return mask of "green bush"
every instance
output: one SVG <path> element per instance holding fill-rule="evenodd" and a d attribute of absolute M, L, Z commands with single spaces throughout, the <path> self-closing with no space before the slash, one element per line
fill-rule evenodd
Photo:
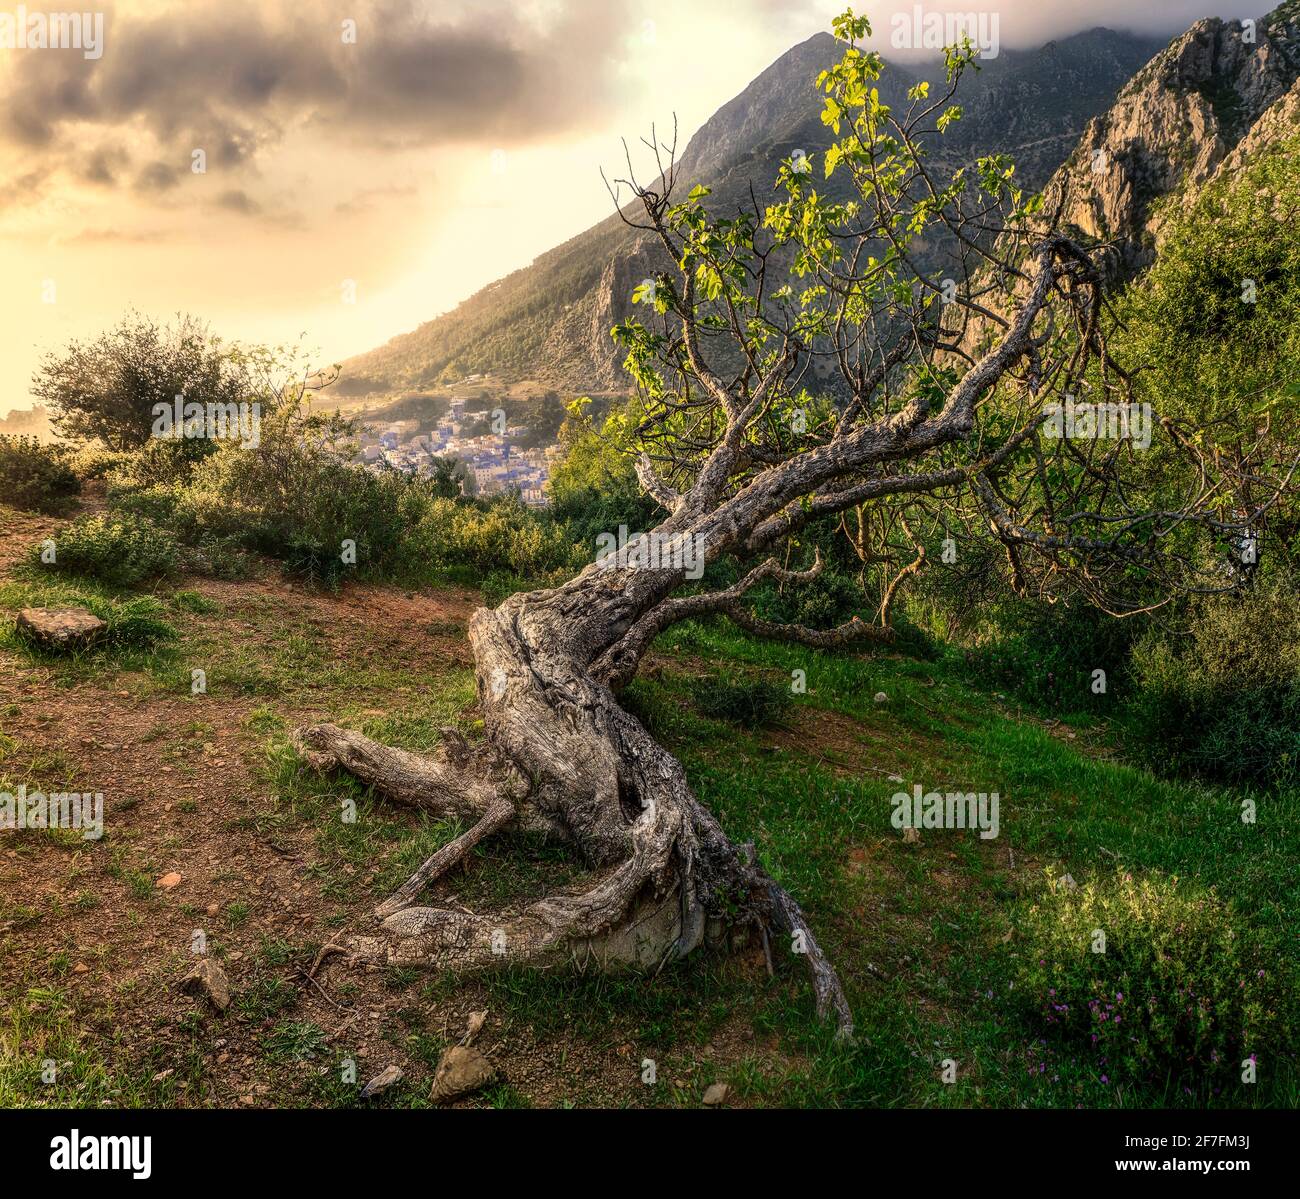
<path fill-rule="evenodd" d="M 532 586 L 529 582 L 507 571 L 493 570 L 485 574 L 466 579 L 466 585 L 477 585 L 485 605 L 495 608 L 512 595 L 530 590 Z M 451 571 L 453 575 L 462 573 L 458 571 Z"/>
<path fill-rule="evenodd" d="M 1246 1057 L 1270 1051 L 1284 1038 L 1292 1018 L 1293 979 L 1278 977 L 1263 965 L 1288 959 L 1267 949 L 1261 940 L 1217 894 L 1189 882 L 1154 874 L 1140 879 L 1119 871 L 1071 890 L 1059 884 L 1018 913 L 1018 951 L 1013 961 L 1014 990 L 1062 1040 L 1093 1053 L 1100 1076 L 1157 1082 L 1169 1076 L 1201 1083 L 1239 1076 Z M 1104 934 L 1104 952 L 1095 952 L 1098 934 Z"/>
<path fill-rule="evenodd" d="M 66 453 L 57 446 L 43 445 L 33 437 L 0 435 L 0 501 L 18 508 L 50 514 L 61 514 L 71 510 L 82 485 L 69 465 Z"/>
<path fill-rule="evenodd" d="M 721 677 L 713 680 L 702 689 L 695 702 L 700 711 L 708 717 L 729 722 L 747 728 L 759 728 L 777 723 L 786 713 L 792 702 L 788 684 L 777 684 L 760 679 Z"/>
<path fill-rule="evenodd" d="M 248 578 L 253 572 L 250 556 L 239 544 L 237 538 L 229 536 L 223 537 L 207 534 L 200 534 L 182 547 L 182 563 L 185 570 L 223 580 L 238 580 Z"/>
<path fill-rule="evenodd" d="M 113 586 L 128 587 L 174 574 L 178 559 L 178 547 L 171 534 L 149 521 L 130 515 L 98 515 L 79 518 L 60 532 L 54 540 L 55 561 L 42 563 L 40 546 L 33 547 L 32 562 L 40 569 L 91 577 Z"/>
<path fill-rule="evenodd" d="M 69 459 L 69 464 L 79 479 L 86 481 L 106 478 L 111 472 L 128 464 L 133 456 L 131 452 L 110 450 L 98 445 L 85 445 L 72 453 Z"/>
<path fill-rule="evenodd" d="M 255 450 L 226 442 L 196 468 L 173 516 L 188 537 L 231 538 L 248 549 L 279 558 L 291 573 L 333 587 L 350 571 L 363 574 L 400 573 L 411 565 L 403 552 L 407 529 L 418 520 L 429 499 L 427 486 L 394 472 L 375 473 L 350 463 L 348 449 L 342 442 L 348 431 L 346 423 L 310 417 L 291 407 L 262 418 L 261 443 Z M 345 541 L 355 546 L 355 563 L 344 562 Z"/>
<path fill-rule="evenodd" d="M 585 559 L 563 528 L 544 515 L 531 511 L 513 497 L 505 496 L 484 502 L 434 498 L 429 501 L 411 535 L 411 553 L 415 558 L 443 568 L 467 567 L 484 576 L 493 573 L 541 582 L 558 572 L 576 571 Z"/>
<path fill-rule="evenodd" d="M 183 485 L 188 483 L 200 459 L 188 448 L 195 443 L 211 445 L 200 439 L 179 440 L 154 438 L 135 450 L 114 455 L 114 464 L 105 474 L 109 487 L 110 498 L 161 486 Z"/>
<path fill-rule="evenodd" d="M 159 643 L 174 640 L 177 635 L 175 629 L 162 618 L 164 607 L 160 601 L 150 596 L 141 596 L 110 603 L 92 601 L 87 604 L 91 611 L 106 622 L 107 627 L 99 644 L 112 650 L 149 649 Z"/>
<path fill-rule="evenodd" d="M 1125 735 L 1131 754 L 1153 765 L 1233 783 L 1272 786 L 1290 785 L 1300 781 L 1300 597 L 1286 584 L 1259 580 L 1247 592 L 1204 600 L 1193 611 L 1186 635 L 1177 640 L 1151 635 L 1134 649 L 1134 670 L 1139 689 L 1128 709 Z"/>
<path fill-rule="evenodd" d="M 123 488 L 110 478 L 107 496 L 114 513 L 134 516 L 171 527 L 180 533 L 188 524 L 184 510 L 185 488 L 181 483 L 159 483 L 137 488 Z"/>

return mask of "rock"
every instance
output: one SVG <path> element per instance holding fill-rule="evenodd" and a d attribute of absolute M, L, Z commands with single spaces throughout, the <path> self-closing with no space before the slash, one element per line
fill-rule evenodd
<path fill-rule="evenodd" d="M 381 1094 L 403 1078 L 404 1074 L 400 1067 L 392 1064 L 370 1081 L 362 1088 L 361 1098 L 370 1098 Z"/>
<path fill-rule="evenodd" d="M 181 989 L 191 994 L 201 995 L 207 998 L 217 1010 L 223 1012 L 229 1007 L 231 1000 L 229 980 L 223 968 L 212 959 L 204 958 L 197 962 L 190 972 L 181 982 Z"/>
<path fill-rule="evenodd" d="M 496 1075 L 495 1069 L 485 1056 L 470 1047 L 457 1045 L 447 1050 L 443 1055 L 438 1065 L 430 1096 L 431 1100 L 436 1103 L 445 1102 L 476 1091 L 493 1080 Z"/>
<path fill-rule="evenodd" d="M 83 607 L 60 608 L 24 608 L 19 612 L 16 622 L 17 630 L 43 645 L 56 649 L 83 648 L 97 638 L 107 626 L 104 622 Z"/>
<path fill-rule="evenodd" d="M 920 831 L 914 827 L 908 827 L 904 829 L 903 838 L 904 842 L 908 844 L 919 844 L 921 840 Z"/>
<path fill-rule="evenodd" d="M 1078 890 L 1078 885 L 1071 875 L 1067 873 L 1060 878 L 1057 884 L 1060 889 L 1068 892 L 1072 892 Z"/>
<path fill-rule="evenodd" d="M 707 1088 L 703 1097 L 704 1106 L 716 1107 L 724 1105 L 729 1097 L 730 1089 L 726 1083 L 715 1083 Z"/>
<path fill-rule="evenodd" d="M 72 971 L 77 974 L 89 973 L 89 967 L 83 962 L 77 962 Z"/>
<path fill-rule="evenodd" d="M 174 888 L 183 881 L 182 875 L 177 872 L 173 871 L 165 874 L 156 881 L 156 887 L 165 890 L 170 890 Z"/>
<path fill-rule="evenodd" d="M 882 691 L 874 694 L 874 703 L 881 704 L 888 702 L 888 695 Z"/>

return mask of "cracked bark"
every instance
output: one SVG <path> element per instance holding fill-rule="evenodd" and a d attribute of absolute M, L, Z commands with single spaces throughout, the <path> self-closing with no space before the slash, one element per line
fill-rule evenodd
<path fill-rule="evenodd" d="M 626 711 L 593 669 L 597 658 L 681 583 L 681 571 L 592 566 L 564 587 L 512 597 L 495 610 L 479 609 L 469 623 L 486 738 L 478 747 L 452 735 L 430 757 L 390 748 L 330 724 L 297 730 L 295 741 L 304 758 L 318 769 L 342 768 L 398 802 L 473 822 L 469 830 L 430 858 L 408 882 L 375 910 L 376 929 L 350 942 L 354 958 L 471 971 L 508 962 L 586 961 L 652 970 L 699 947 L 711 920 L 784 932 L 809 965 L 818 1013 L 835 1017 L 842 1035 L 852 1034 L 852 1017 L 837 977 L 796 903 L 734 844 L 692 793 L 680 764 Z M 569 841 L 596 874 L 588 889 L 555 893 L 533 904 L 484 914 L 415 905 L 422 889 L 466 855 L 482 838 L 509 827 L 537 829 Z"/>
<path fill-rule="evenodd" d="M 676 597 L 685 569 L 641 559 L 635 542 L 556 588 L 512 596 L 494 610 L 478 609 L 468 625 L 486 737 L 475 745 L 450 732 L 436 753 L 428 757 L 395 750 L 330 725 L 298 730 L 297 745 L 312 765 L 347 770 L 398 801 L 471 822 L 470 830 L 434 856 L 376 912 L 377 928 L 350 945 L 354 957 L 467 971 L 507 962 L 587 961 L 655 969 L 698 948 L 710 927 L 740 925 L 785 934 L 809 970 L 818 1015 L 835 1020 L 840 1036 L 852 1036 L 853 1018 L 838 977 L 796 902 L 763 871 L 747 848 L 735 846 L 691 790 L 682 767 L 617 701 L 615 690 L 630 681 L 655 635 L 680 618 L 714 610 L 753 630 L 831 648 L 872 633 L 862 622 L 822 633 L 761 622 L 741 604 L 745 590 L 766 577 L 796 578 L 769 559 L 729 590 Z M 696 538 L 707 564 L 728 553 L 751 554 L 819 512 L 837 512 L 870 499 L 972 482 L 1023 438 L 1013 438 L 982 464 L 953 471 L 895 474 L 890 465 L 965 439 L 973 431 L 975 403 L 1035 346 L 1032 328 L 1074 247 L 1050 236 L 1036 250 L 1037 271 L 1024 306 L 1001 340 L 957 382 L 940 406 L 920 396 L 895 413 L 844 424 L 834 438 L 748 476 L 744 434 L 792 367 L 786 353 L 751 394 L 719 393 L 728 426 L 684 493 L 673 491 L 642 461 L 641 483 L 669 512 L 652 535 L 662 545 L 684 537 Z M 482 838 L 513 826 L 564 837 L 595 873 L 591 886 L 552 894 L 529 905 L 488 913 L 415 905 L 422 887 L 467 855 Z M 701 365 L 700 378 L 722 387 Z"/>

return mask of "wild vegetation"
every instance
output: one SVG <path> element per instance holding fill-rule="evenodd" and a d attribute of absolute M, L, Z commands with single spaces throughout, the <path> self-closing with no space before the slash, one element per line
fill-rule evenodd
<path fill-rule="evenodd" d="M 60 656 L 5 627 L 0 671 L 20 685 L 0 715 L 0 789 L 75 774 L 39 744 L 32 680 L 124 699 L 149 716 L 141 744 L 193 786 L 195 828 L 259 861 L 310 859 L 297 931 L 282 940 L 262 899 L 223 891 L 213 868 L 217 956 L 241 967 L 230 1021 L 149 1011 L 165 1028 L 139 1063 L 140 1033 L 113 1028 L 139 987 L 159 989 L 158 964 L 89 999 L 75 991 L 76 942 L 42 944 L 37 909 L 14 897 L 0 913 L 8 1023 L 0 1028 L 0 1103 L 234 1102 L 211 1046 L 219 1029 L 283 1103 L 354 1104 L 331 1065 L 357 1035 L 340 1011 L 383 1010 L 383 1054 L 426 1073 L 453 1036 L 426 1013 L 487 1007 L 502 1021 L 505 1054 L 575 1052 L 607 1081 L 551 1076 L 531 1087 L 535 1102 L 693 1103 L 718 1078 L 752 1104 L 1295 1106 L 1300 1096 L 1289 1049 L 1300 1023 L 1300 969 L 1290 948 L 1300 887 L 1300 608 L 1295 579 L 1300 344 L 1296 331 L 1300 139 L 1274 143 L 1173 220 L 1152 270 L 1105 301 L 1088 247 L 1038 225 L 1045 215 L 998 158 L 943 186 L 926 178 L 922 129 L 952 123 L 951 98 L 917 84 L 907 114 L 880 105 L 875 56 L 851 48 L 821 81 L 835 151 L 811 166 L 855 180 L 861 206 L 828 201 L 793 159 L 775 204 L 740 215 L 710 211 L 707 191 L 636 190 L 669 265 L 637 291 L 641 317 L 614 329 L 637 393 L 597 418 L 580 398 L 568 405 L 548 510 L 457 495 L 450 476 L 424 480 L 353 465 L 348 421 L 319 410 L 331 376 L 300 371 L 281 352 L 226 346 L 189 319 L 169 333 L 138 319 L 45 365 L 43 394 L 79 454 L 0 439 L 6 538 L 25 538 L 0 592 L 3 609 L 83 604 L 108 624 L 95 646 Z M 103 842 L 56 845 L 68 919 L 111 882 L 116 920 L 189 927 L 200 909 L 170 911 L 152 883 L 178 849 L 127 823 Z M 150 437 L 151 405 L 174 384 L 192 395 L 260 404 L 259 444 Z M 891 795 L 910 788 L 999 792 L 1001 836 L 930 828 L 905 840 L 891 821 Z M 1150 448 L 1045 437 L 1048 403 L 1087 393 L 1158 413 Z M 708 582 L 595 552 L 619 528 L 704 537 Z M 913 238 L 997 224 L 1001 240 L 971 237 L 954 304 L 908 268 Z M 530 969 L 619 947 L 610 932 L 669 914 L 644 975 Z M 374 976 L 331 963 L 326 992 L 314 970 L 336 940 Z M 211 780 L 230 761 L 253 799 L 241 806 Z M 55 840 L 29 831 L 14 842 L 20 872 Z M 500 1107 L 532 1101 L 513 1081 L 485 1092 Z M 69 1062 L 53 1092 L 38 1081 L 48 1056 Z M 426 1090 L 404 1085 L 382 1102 L 421 1105 Z M 953 51 L 948 82 L 954 93 L 970 60 Z M 836 30 L 852 46 L 866 26 L 846 16 Z M 660 1063 L 662 1085 L 642 1083 L 644 1058 Z"/>

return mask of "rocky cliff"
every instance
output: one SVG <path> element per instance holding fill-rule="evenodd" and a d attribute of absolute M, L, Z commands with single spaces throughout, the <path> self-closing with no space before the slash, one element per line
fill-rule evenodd
<path fill-rule="evenodd" d="M 1108 111 L 1090 121 L 1078 145 L 1047 186 L 1049 208 L 1064 193 L 1063 222 L 1086 238 L 1115 243 L 1110 265 L 1115 278 L 1129 278 L 1155 258 L 1162 227 L 1171 213 L 1185 205 L 1216 173 L 1295 120 L 1296 108 L 1282 103 L 1292 96 L 1300 70 L 1300 0 L 1290 0 L 1254 25 L 1209 18 L 1196 23 L 1133 77 Z"/>

